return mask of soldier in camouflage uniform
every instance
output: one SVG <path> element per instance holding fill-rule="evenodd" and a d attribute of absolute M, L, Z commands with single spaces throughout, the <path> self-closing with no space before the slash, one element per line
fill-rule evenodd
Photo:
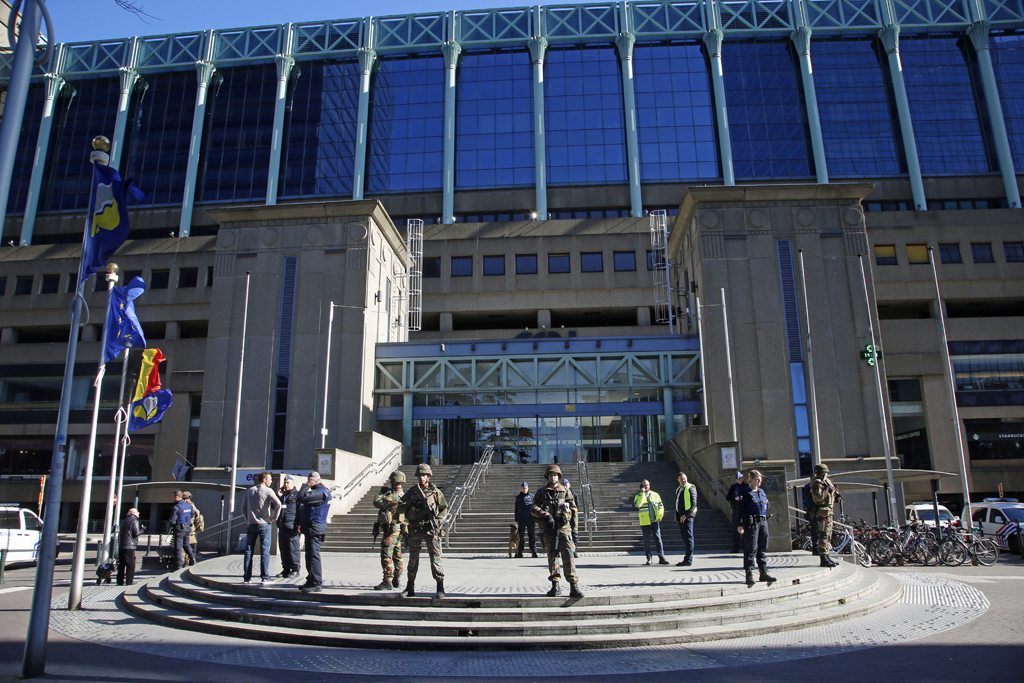
<path fill-rule="evenodd" d="M 575 546 L 572 533 L 574 519 L 578 513 L 574 499 L 560 484 L 561 469 L 555 464 L 547 466 L 546 475 L 548 483 L 535 497 L 532 513 L 540 525 L 546 542 L 549 570 L 549 579 L 553 585 L 546 595 L 553 598 L 561 593 L 559 582 L 559 560 L 561 560 L 563 573 L 570 585 L 570 597 L 579 598 L 584 597 L 577 585 L 577 579 L 574 560 Z"/>
<path fill-rule="evenodd" d="M 833 507 L 839 492 L 835 485 L 828 477 L 829 468 L 823 464 L 819 464 L 814 467 L 814 477 L 811 482 L 811 495 L 814 506 L 815 522 L 817 526 L 818 552 L 820 559 L 820 566 L 832 568 L 839 565 L 828 555 L 831 549 L 830 543 L 833 524 Z"/>
<path fill-rule="evenodd" d="M 404 520 L 397 510 L 402 498 L 402 490 L 406 478 L 403 472 L 397 470 L 389 477 L 390 487 L 384 487 L 373 501 L 374 507 L 379 510 L 377 522 L 383 537 L 381 545 L 381 563 L 383 571 L 383 581 L 374 590 L 388 590 L 398 587 L 403 565 L 403 559 L 401 543 L 402 527 Z"/>
<path fill-rule="evenodd" d="M 418 572 L 419 556 L 421 544 L 426 543 L 431 565 L 431 571 L 437 587 L 436 598 L 445 597 L 443 581 L 444 577 L 441 561 L 442 522 L 447 507 L 447 503 L 442 492 L 430 483 L 432 472 L 428 464 L 419 464 L 416 473 L 419 483 L 404 494 L 397 508 L 397 513 L 404 516 L 410 528 L 406 539 L 408 555 L 407 575 L 408 579 L 405 593 L 410 597 L 415 596 L 415 578 Z"/>

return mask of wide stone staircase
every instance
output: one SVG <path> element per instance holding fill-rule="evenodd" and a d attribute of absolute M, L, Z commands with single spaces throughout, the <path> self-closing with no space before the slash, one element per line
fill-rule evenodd
<path fill-rule="evenodd" d="M 642 534 L 633 501 L 643 479 L 648 479 L 665 504 L 665 518 L 662 524 L 662 536 L 666 553 L 681 553 L 682 540 L 672 517 L 678 469 L 671 462 L 644 462 L 640 463 L 587 463 L 597 521 L 588 528 L 581 522 L 579 533 L 579 551 L 584 553 L 625 552 L 643 552 Z M 490 555 L 507 553 L 510 524 L 514 522 L 514 500 L 525 480 L 536 494 L 545 484 L 544 473 L 546 465 L 492 465 L 477 488 L 475 496 L 467 502 L 446 541 L 446 552 Z M 380 489 L 374 488 L 347 515 L 335 517 L 330 526 L 323 550 L 338 552 L 367 552 L 373 548 L 372 527 L 377 515 L 371 501 Z M 701 505 L 694 527 L 696 553 L 729 552 L 732 538 L 725 517 L 717 510 Z M 453 502 L 456 487 L 464 483 L 472 465 L 434 466 L 433 482 L 443 490 L 449 503 Z M 584 496 L 575 463 L 559 465 L 578 495 Z M 415 466 L 402 466 L 412 486 Z"/>

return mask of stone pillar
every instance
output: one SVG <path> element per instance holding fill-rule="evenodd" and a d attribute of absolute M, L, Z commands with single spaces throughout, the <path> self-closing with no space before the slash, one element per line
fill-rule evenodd
<path fill-rule="evenodd" d="M 451 312 L 440 312 L 440 331 L 445 332 L 449 332 L 453 330 L 453 321 Z"/>
<path fill-rule="evenodd" d="M 899 52 L 899 25 L 891 24 L 879 30 L 878 35 L 887 53 L 897 108 L 901 132 L 911 185 L 915 210 L 927 210 L 927 204 L 924 192 L 923 183 L 904 80 Z"/>
<path fill-rule="evenodd" d="M 673 389 L 670 387 L 663 387 L 663 400 L 665 424 L 664 428 L 665 432 L 664 435 L 667 442 L 675 436 L 673 396 Z"/>
<path fill-rule="evenodd" d="M 120 91 L 113 138 L 111 142 L 111 148 L 108 166 L 118 169 L 121 155 L 123 150 L 128 110 L 132 91 L 139 78 L 139 73 L 133 68 L 122 66 L 119 70 L 120 86 Z"/>
<path fill-rule="evenodd" d="M 810 52 L 811 36 L 812 30 L 808 27 L 802 26 L 791 32 L 791 38 L 796 48 L 800 63 L 801 75 L 809 126 L 816 177 L 816 182 L 820 184 L 827 184 L 829 180 L 818 108 Z"/>
<path fill-rule="evenodd" d="M 546 157 L 543 67 L 545 54 L 548 43 L 545 37 L 533 37 L 528 42 L 533 68 L 533 103 L 534 125 L 535 188 L 535 209 L 539 220 L 546 220 L 548 216 L 546 189 Z"/>
<path fill-rule="evenodd" d="M 651 321 L 650 308 L 646 306 L 637 307 L 637 326 L 646 327 L 651 325 Z"/>
<path fill-rule="evenodd" d="M 0 344 L 6 345 L 17 344 L 18 340 L 18 332 L 16 328 L 6 327 L 0 330 Z"/>
<path fill-rule="evenodd" d="M 62 77 L 54 73 L 44 75 L 45 89 L 45 97 L 36 149 L 27 197 L 19 244 L 21 246 L 27 246 L 31 244 L 34 230 L 34 221 L 37 213 L 42 181 L 51 133 L 55 99 L 67 84 Z M 76 91 L 69 86 L 72 96 Z"/>
<path fill-rule="evenodd" d="M 364 47 L 357 51 L 360 67 L 360 79 L 357 118 L 357 131 L 354 164 L 353 187 L 353 200 L 362 200 L 364 190 L 368 132 L 368 112 L 370 83 L 372 70 L 377 54 L 374 50 Z"/>
<path fill-rule="evenodd" d="M 735 184 L 735 180 L 731 150 L 731 140 L 729 132 L 721 52 L 724 35 L 722 29 L 713 29 L 704 34 L 703 39 L 709 55 L 711 66 L 711 73 L 720 145 L 720 154 L 724 185 L 730 186 Z"/>
<path fill-rule="evenodd" d="M 632 217 L 642 217 L 643 213 L 641 196 L 636 108 L 633 73 L 633 47 L 635 43 L 635 35 L 631 33 L 620 33 L 615 41 L 621 63 L 622 73 L 628 174 L 630 191 L 631 211 Z"/>
<path fill-rule="evenodd" d="M 293 56 L 286 54 L 278 54 L 275 58 L 277 69 L 277 87 L 275 99 L 275 107 L 272 136 L 271 152 L 268 173 L 266 204 L 271 205 L 276 205 L 279 185 L 280 167 L 283 144 L 283 131 L 288 80 L 295 62 Z"/>
<path fill-rule="evenodd" d="M 993 138 L 1009 208 L 1021 208 L 1020 196 L 1010 148 L 992 63 L 989 42 L 989 21 L 980 21 L 971 24 L 967 31 L 977 54 L 990 121 L 992 126 Z"/>
<path fill-rule="evenodd" d="M 202 141 L 208 90 L 216 69 L 211 61 L 197 61 L 196 66 L 198 83 L 186 175 L 179 231 L 178 237 L 188 237 L 190 233 L 192 214 L 196 190 L 196 183 L 198 171 L 200 150 Z"/>
<path fill-rule="evenodd" d="M 537 313 L 537 328 L 551 328 L 551 311 L 547 309 L 540 309 Z"/>
<path fill-rule="evenodd" d="M 442 223 L 447 224 L 454 223 L 454 191 L 456 95 L 456 75 L 458 60 L 462 48 L 456 41 L 448 41 L 442 46 L 445 62 L 445 104 L 444 127 L 444 155 Z"/>
<path fill-rule="evenodd" d="M 413 424 L 413 398 L 411 393 L 403 393 L 403 437 L 402 441 L 404 445 L 411 447 L 413 438 L 412 434 Z"/>

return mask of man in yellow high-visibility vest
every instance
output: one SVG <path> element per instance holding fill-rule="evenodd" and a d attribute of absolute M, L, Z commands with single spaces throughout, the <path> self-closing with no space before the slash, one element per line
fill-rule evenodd
<path fill-rule="evenodd" d="M 688 479 L 686 473 L 680 472 L 677 479 L 679 486 L 676 491 L 675 514 L 675 520 L 679 525 L 683 543 L 684 560 L 677 562 L 677 566 L 691 566 L 694 547 L 693 525 L 695 516 L 697 512 L 697 488 L 692 484 L 688 483 Z"/>
<path fill-rule="evenodd" d="M 660 495 L 652 491 L 649 480 L 642 480 L 641 485 L 641 491 L 634 496 L 634 506 L 639 510 L 639 519 L 643 535 L 644 548 L 646 557 L 646 565 L 652 565 L 652 545 L 658 556 L 660 564 L 665 565 L 670 564 L 664 556 L 663 542 L 660 533 L 660 522 L 663 517 L 664 507 Z"/>

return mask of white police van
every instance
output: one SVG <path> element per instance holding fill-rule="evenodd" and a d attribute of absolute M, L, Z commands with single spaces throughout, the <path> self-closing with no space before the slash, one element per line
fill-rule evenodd
<path fill-rule="evenodd" d="M 1013 498 L 987 498 L 980 502 L 971 502 L 971 511 L 974 524 L 982 529 L 986 537 L 993 538 L 1001 547 L 1006 548 L 1013 553 L 1019 553 L 1017 532 L 1018 524 L 1024 528 L 1024 504 Z"/>
<path fill-rule="evenodd" d="M 30 510 L 20 508 L 16 505 L 0 504 L 0 549 L 7 549 L 6 563 L 35 562 L 37 560 L 43 525 L 39 517 Z"/>

